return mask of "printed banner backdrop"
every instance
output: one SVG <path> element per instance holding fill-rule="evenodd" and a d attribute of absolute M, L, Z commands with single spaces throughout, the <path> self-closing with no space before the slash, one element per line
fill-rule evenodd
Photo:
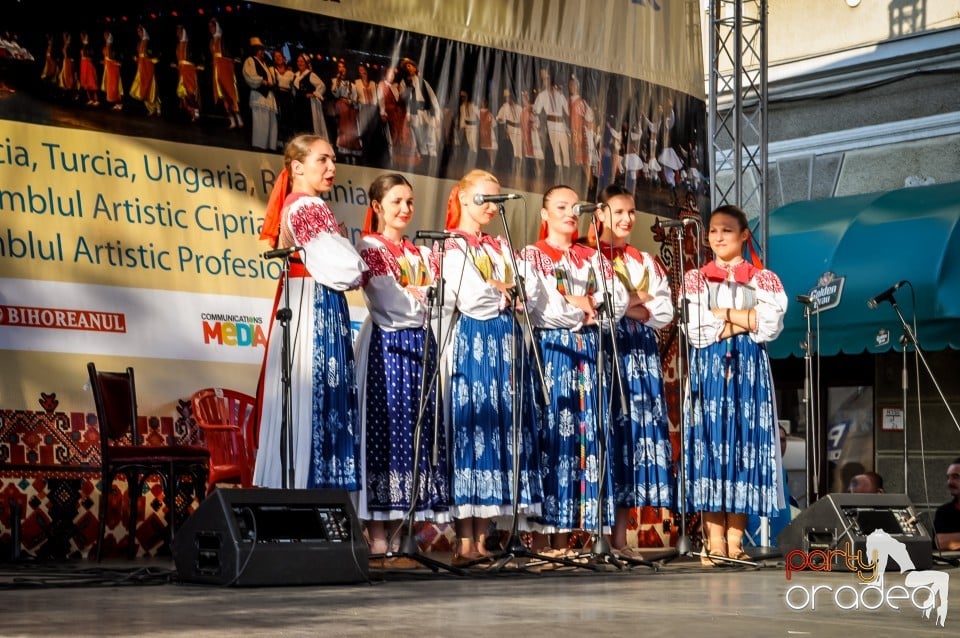
<path fill-rule="evenodd" d="M 93 411 L 92 398 L 85 387 L 85 360 L 137 366 L 141 412 L 159 415 L 198 388 L 217 384 L 253 393 L 269 320 L 269 305 L 282 265 L 262 258 L 258 238 L 264 203 L 283 159 L 277 150 L 251 147 L 250 91 L 241 70 L 254 36 L 296 68 L 312 67 L 313 97 L 300 106 L 280 100 L 279 123 L 284 136 L 303 130 L 327 134 L 338 150 L 339 168 L 331 203 L 351 239 L 359 237 L 369 181 L 385 170 L 403 172 L 414 184 L 418 214 L 410 230 L 442 228 L 446 196 L 457 179 L 473 166 L 490 170 L 524 200 L 506 204 L 505 217 L 516 245 L 536 240 L 541 193 L 553 183 L 569 183 L 591 202 L 606 184 L 618 182 L 634 191 L 639 212 L 634 242 L 651 250 L 650 228 L 657 215 L 675 215 L 680 201 L 703 202 L 704 112 L 696 2 L 616 2 L 600 13 L 587 2 L 392 2 L 214 2 L 100 3 L 47 14 L 39 5 L 10 7 L 0 48 L 0 116 L 5 122 L 0 148 L 0 345 L 6 364 L 0 372 L 0 408 L 33 410 L 40 393 L 56 393 L 67 410 Z M 213 33 L 222 34 L 221 56 L 231 61 L 242 126 L 232 119 L 222 91 L 215 91 Z M 365 314 L 361 295 L 351 295 L 356 327 Z M 184 66 L 196 69 L 195 87 L 184 80 Z"/>
<path fill-rule="evenodd" d="M 599 4 L 596 0 L 476 0 L 382 0 L 375 2 L 344 0 L 317 2 L 313 0 L 267 0 L 267 4 L 299 9 L 487 47 L 491 47 L 578 66 L 588 60 L 591 68 L 643 80 L 705 100 L 702 52 L 697 42 L 700 37 L 700 0 L 606 0 Z"/>

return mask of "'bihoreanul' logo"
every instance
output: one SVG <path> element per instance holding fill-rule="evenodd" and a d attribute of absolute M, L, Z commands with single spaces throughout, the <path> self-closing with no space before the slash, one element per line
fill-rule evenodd
<path fill-rule="evenodd" d="M 836 587 L 820 584 L 810 586 L 796 585 L 789 587 L 785 595 L 785 602 L 790 609 L 814 611 L 817 606 L 831 603 L 841 609 L 874 611 L 884 606 L 898 611 L 902 606 L 911 605 L 920 611 L 925 619 L 929 619 L 932 611 L 936 610 L 935 623 L 944 627 L 948 608 L 949 573 L 933 570 L 917 570 L 904 544 L 881 529 L 877 529 L 866 537 L 866 558 L 861 551 L 853 552 L 848 543 L 844 549 L 817 550 L 806 552 L 795 550 L 786 555 L 786 578 L 790 581 L 792 572 L 808 569 L 816 571 L 830 571 L 833 564 L 840 563 L 858 576 L 858 584 Z M 900 573 L 905 575 L 903 585 L 884 586 L 884 573 L 890 559 L 900 567 Z"/>

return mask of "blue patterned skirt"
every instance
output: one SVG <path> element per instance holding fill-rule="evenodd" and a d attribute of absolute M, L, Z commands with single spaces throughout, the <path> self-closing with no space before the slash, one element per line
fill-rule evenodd
<path fill-rule="evenodd" d="M 423 384 L 429 384 L 420 429 L 417 480 L 417 502 L 415 511 L 435 514 L 448 511 L 449 503 L 446 436 L 442 426 L 434 437 L 436 385 L 433 377 L 436 366 L 436 344 L 432 332 L 421 329 L 386 331 L 372 324 L 365 382 L 366 391 L 365 404 L 365 472 L 367 508 L 375 518 L 401 518 L 410 509 L 414 478 L 414 436 L 420 410 Z M 423 357 L 425 342 L 429 348 L 427 375 L 423 375 Z M 435 439 L 437 444 L 437 464 L 433 464 L 433 449 Z"/>
<path fill-rule="evenodd" d="M 544 329 L 536 331 L 536 339 L 541 350 L 550 403 L 542 408 L 540 428 L 541 473 L 544 495 L 542 523 L 545 531 L 560 533 L 579 529 L 596 530 L 601 473 L 600 468 L 598 438 L 608 432 L 609 412 L 599 399 L 597 385 L 598 330 L 588 327 L 578 332 L 562 329 Z M 604 501 L 604 526 L 609 526 L 613 519 L 613 509 L 607 486 Z M 609 461 L 603 481 L 609 483 Z"/>
<path fill-rule="evenodd" d="M 608 374 L 611 386 L 617 393 L 613 402 L 610 454 L 614 506 L 619 507 L 650 507 L 674 509 L 675 504 L 672 465 L 672 449 L 666 412 L 661 362 L 655 331 L 641 322 L 625 317 L 617 324 L 617 344 L 628 413 L 624 414 L 619 396 L 619 388 L 612 373 Z M 612 345 L 605 339 L 606 362 L 612 362 Z"/>
<path fill-rule="evenodd" d="M 778 432 L 771 372 L 765 348 L 744 333 L 703 348 L 690 348 L 690 391 L 686 401 L 692 401 L 692 411 L 685 408 L 684 419 L 692 412 L 692 422 L 687 424 L 685 454 L 688 500 L 693 509 L 712 512 L 742 513 L 763 516 L 776 516 L 783 500 L 777 466 Z"/>
<path fill-rule="evenodd" d="M 513 467 L 514 436 L 519 436 L 518 513 L 538 514 L 541 495 L 538 455 L 528 361 L 522 363 L 524 383 L 518 383 L 518 363 L 513 355 L 516 343 L 523 352 L 523 337 L 510 314 L 502 313 L 491 320 L 477 320 L 461 314 L 454 331 L 449 389 L 452 436 L 452 492 L 455 518 L 480 517 L 507 517 L 513 513 L 514 472 Z M 521 410 L 518 421 L 519 433 L 514 431 L 514 399 Z"/>
<path fill-rule="evenodd" d="M 360 449 L 354 355 L 348 307 L 344 293 L 316 284 L 314 302 L 315 324 L 309 333 L 314 340 L 313 347 L 312 379 L 313 399 L 312 445 L 307 488 L 340 488 L 355 492 L 360 486 Z"/>

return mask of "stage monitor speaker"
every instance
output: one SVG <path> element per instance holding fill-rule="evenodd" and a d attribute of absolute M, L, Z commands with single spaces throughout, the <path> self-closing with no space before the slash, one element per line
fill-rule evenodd
<path fill-rule="evenodd" d="M 801 512 L 777 537 L 777 544 L 785 556 L 797 549 L 809 558 L 814 569 L 821 568 L 827 559 L 831 562 L 830 569 L 836 571 L 849 571 L 845 556 L 859 553 L 865 563 L 871 560 L 866 551 L 866 536 L 878 529 L 885 531 L 894 539 L 904 544 L 916 569 L 929 569 L 932 565 L 932 538 L 905 494 L 873 494 L 837 493 L 825 496 Z M 887 570 L 898 568 L 893 561 L 887 564 Z"/>
<path fill-rule="evenodd" d="M 368 548 L 349 495 L 345 490 L 321 489 L 286 490 L 278 489 L 218 489 L 205 499 L 177 531 L 173 545 L 173 555 L 179 577 L 183 581 L 231 586 L 281 586 L 362 582 L 368 580 Z"/>

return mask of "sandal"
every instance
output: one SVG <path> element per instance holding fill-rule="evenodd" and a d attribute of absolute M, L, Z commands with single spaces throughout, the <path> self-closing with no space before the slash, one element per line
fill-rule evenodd
<path fill-rule="evenodd" d="M 707 567 L 714 567 L 719 563 L 713 559 L 715 558 L 720 559 L 726 558 L 727 555 L 718 551 L 711 551 L 710 547 L 710 543 L 708 539 L 703 539 L 703 547 L 700 554 L 700 561 L 702 566 Z"/>
<path fill-rule="evenodd" d="M 466 566 L 486 560 L 488 557 L 478 552 L 462 553 L 457 552 L 453 557 L 451 563 L 456 566 Z"/>
<path fill-rule="evenodd" d="M 734 559 L 740 561 L 753 561 L 753 558 L 742 549 L 742 547 L 735 550 L 729 552 L 729 558 Z"/>

